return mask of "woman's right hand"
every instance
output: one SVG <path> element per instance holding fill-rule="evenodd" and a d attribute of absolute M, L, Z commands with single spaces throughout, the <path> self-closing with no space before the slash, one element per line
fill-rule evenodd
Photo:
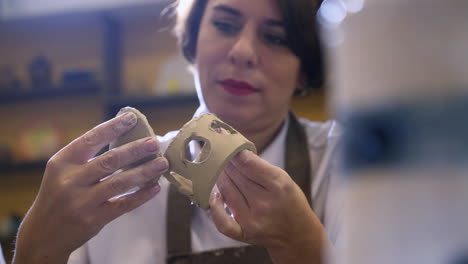
<path fill-rule="evenodd" d="M 156 195 L 160 189 L 157 181 L 161 175 L 169 167 L 166 159 L 162 157 L 152 160 L 141 165 L 124 171 L 119 170 L 130 164 L 159 151 L 159 142 L 154 138 L 145 138 L 122 146 L 109 151 L 97 157 L 93 158 L 101 149 L 124 133 L 130 130 L 136 123 L 136 116 L 132 113 L 126 113 L 102 124 L 89 131 L 75 140 L 58 152 L 48 161 L 39 192 L 32 206 L 23 221 L 18 233 L 14 263 L 66 263 L 70 254 L 88 240 L 94 236 L 109 222 L 141 205 Z M 125 193 L 135 187 L 140 187 L 139 191 L 117 198 L 112 198 Z M 111 178 L 102 180 L 113 173 Z"/>

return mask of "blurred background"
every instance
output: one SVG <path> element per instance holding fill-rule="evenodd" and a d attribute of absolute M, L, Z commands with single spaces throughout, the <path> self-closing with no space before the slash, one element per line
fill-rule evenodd
<path fill-rule="evenodd" d="M 330 83 L 332 111 L 343 127 L 342 149 L 338 175 L 345 183 L 341 191 L 344 197 L 340 239 L 336 263 L 345 264 L 464 264 L 468 263 L 468 213 L 467 209 L 468 195 L 468 89 L 468 0 L 391 0 L 324 0 L 318 16 L 328 57 L 329 71 L 334 77 Z"/>
<path fill-rule="evenodd" d="M 139 108 L 147 116 L 157 135 L 177 129 L 190 119 L 198 104 L 191 76 L 187 69 L 187 65 L 180 55 L 176 41 L 168 28 L 169 23 L 160 20 L 160 12 L 173 1 L 167 0 L 0 0 L 0 238 L 7 260 L 11 259 L 12 242 L 18 225 L 32 203 L 39 187 L 46 162 L 53 153 L 94 126 L 114 116 L 120 108 L 127 105 Z M 329 115 L 325 106 L 326 95 L 324 90 L 294 100 L 292 107 L 299 116 L 318 121 L 327 120 Z"/>

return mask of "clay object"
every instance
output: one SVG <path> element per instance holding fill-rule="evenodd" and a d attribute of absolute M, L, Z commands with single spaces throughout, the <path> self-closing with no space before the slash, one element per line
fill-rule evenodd
<path fill-rule="evenodd" d="M 119 111 L 117 115 L 120 115 L 129 112 L 131 112 L 135 114 L 137 118 L 137 122 L 135 126 L 130 130 L 118 138 L 114 141 L 109 144 L 109 149 L 112 149 L 139 139 L 147 137 L 156 137 L 152 128 L 149 124 L 145 115 L 144 115 L 138 110 L 134 108 L 130 107 L 124 107 Z M 127 168 L 133 167 L 137 166 L 157 157 L 161 157 L 161 153 L 158 153 L 148 156 L 143 159 L 130 164 Z"/>
<path fill-rule="evenodd" d="M 169 160 L 170 168 L 164 175 L 170 182 L 176 186 L 181 193 L 187 195 L 195 204 L 204 209 L 209 209 L 209 197 L 219 175 L 226 164 L 240 151 L 246 149 L 256 153 L 256 149 L 254 144 L 248 140 L 240 133 L 219 119 L 213 114 L 205 114 L 195 118 L 184 125 L 178 134 L 169 145 L 164 155 Z M 190 142 L 196 142 L 200 144 L 201 150 L 198 156 L 194 160 L 187 152 Z"/>

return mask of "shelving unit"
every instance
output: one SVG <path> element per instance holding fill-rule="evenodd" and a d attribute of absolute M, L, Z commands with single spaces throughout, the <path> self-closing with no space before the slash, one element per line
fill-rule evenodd
<path fill-rule="evenodd" d="M 73 100 L 79 97 L 83 100 L 83 105 L 87 106 L 88 98 L 98 98 L 102 103 L 101 111 L 104 119 L 112 118 L 123 106 L 130 106 L 147 109 L 151 112 L 161 106 L 191 108 L 198 103 L 196 95 L 179 95 L 161 96 L 153 95 L 145 96 L 129 95 L 123 91 L 125 85 L 122 80 L 123 74 L 124 54 L 123 50 L 125 34 L 123 24 L 135 21 L 154 21 L 161 11 L 174 0 L 100 0 L 86 1 L 75 1 L 59 2 L 65 8 L 55 8 L 49 12 L 42 7 L 37 6 L 38 10 L 0 10 L 0 40 L 3 33 L 14 32 L 26 33 L 49 28 L 58 32 L 65 30 L 69 27 L 76 29 L 76 27 L 89 27 L 89 21 L 98 21 L 101 39 L 97 42 L 100 46 L 100 54 L 96 60 L 100 61 L 95 73 L 97 82 L 92 84 L 67 86 L 61 85 L 44 89 L 30 90 L 25 89 L 17 92 L 0 93 L 0 111 L 9 112 L 10 106 L 34 104 L 47 106 L 48 102 L 56 99 Z M 47 161 L 40 161 L 34 162 L 21 162 L 0 165 L 0 175 L 34 170 L 43 171 Z M 12 0 L 17 2 L 18 8 L 29 0 Z M 65 109 L 62 111 L 78 112 L 79 109 Z M 76 2 L 78 9 L 71 8 L 72 2 Z M 0 6 L 4 5 L 7 0 L 0 0 Z"/>
<path fill-rule="evenodd" d="M 110 98 L 107 102 L 107 107 L 106 105 L 107 112 L 106 116 L 109 118 L 115 116 L 118 111 L 123 107 L 130 106 L 138 108 L 143 107 L 149 107 L 156 106 L 160 107 L 170 105 L 175 105 L 194 104 L 198 102 L 198 97 L 195 94 L 191 95 L 178 95 L 157 97 L 155 96 L 118 96 Z"/>
<path fill-rule="evenodd" d="M 13 92 L 0 94 L 0 104 L 7 104 L 20 103 L 35 100 L 45 100 L 55 98 L 62 98 L 81 95 L 89 95 L 98 94 L 102 89 L 100 85 L 94 84 L 90 84 L 88 85 L 75 87 L 73 86 L 64 86 L 54 87 L 38 90 Z"/>
<path fill-rule="evenodd" d="M 45 167 L 46 167 L 47 161 L 43 160 L 37 160 L 39 161 L 23 162 L 17 162 L 9 164 L 1 164 L 0 167 L 0 172 L 5 173 L 9 173 L 16 172 L 14 173 L 30 171 L 34 170 L 43 171 L 44 171 Z"/>
<path fill-rule="evenodd" d="M 49 28 L 56 30 L 62 30 L 67 27 L 89 23 L 89 21 L 99 21 L 102 39 L 101 41 L 100 64 L 98 73 L 103 93 L 119 94 L 122 89 L 123 33 L 122 24 L 134 20 L 142 20 L 157 17 L 164 8 L 171 4 L 175 0 L 113 0 L 79 1 L 62 1 L 50 0 L 45 3 L 37 4 L 30 0 L 0 0 L 0 42 L 4 32 L 34 32 Z M 29 96 L 24 94 L 31 94 L 34 98 L 38 92 L 19 92 L 18 98 Z M 0 93 L 0 97 L 16 97 L 13 93 L 5 96 Z M 78 89 L 84 91 L 89 88 Z M 45 90 L 44 95 L 49 93 Z M 68 93 L 60 91 L 59 93 Z"/>

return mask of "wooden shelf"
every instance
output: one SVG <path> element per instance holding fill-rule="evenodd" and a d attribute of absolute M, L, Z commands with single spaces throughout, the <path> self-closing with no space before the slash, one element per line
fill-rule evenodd
<path fill-rule="evenodd" d="M 32 170 L 44 170 L 46 166 L 47 162 L 48 161 L 42 160 L 41 161 L 23 162 L 14 163 L 8 164 L 1 164 L 0 167 L 0 175 L 6 173 L 31 171 Z"/>
<path fill-rule="evenodd" d="M 122 108 L 128 106 L 139 108 L 144 107 L 153 107 L 183 104 L 198 104 L 198 98 L 196 94 L 190 94 L 188 95 L 182 95 L 160 96 L 120 96 L 112 97 L 107 100 L 107 117 L 110 118 L 116 115 L 117 112 Z"/>
<path fill-rule="evenodd" d="M 135 22 L 143 21 L 147 24 L 164 27 L 164 21 L 160 21 L 159 14 L 164 8 L 175 0 L 115 0 L 126 4 L 119 4 L 98 8 L 69 9 L 62 12 L 27 14 L 13 13 L 9 16 L 0 17 L 0 37 L 6 37 L 11 35 L 35 33 L 41 30 L 47 30 L 48 34 L 54 35 L 79 29 L 92 27 L 96 27 L 98 33 L 102 31 L 102 38 L 95 42 L 100 48 L 100 54 L 97 58 L 99 67 L 99 79 L 103 83 L 78 86 L 59 86 L 42 89 L 17 90 L 12 92 L 0 91 L 0 106 L 4 106 L 4 110 L 8 112 L 8 107 L 20 103 L 38 102 L 45 105 L 52 99 L 68 99 L 77 96 L 97 95 L 100 105 L 105 118 L 114 117 L 121 107 L 132 106 L 140 108 L 160 107 L 168 106 L 173 107 L 198 105 L 198 100 L 196 94 L 186 95 L 156 96 L 137 96 L 119 95 L 124 90 L 122 80 L 124 73 L 122 68 L 123 54 L 123 28 Z M 0 164 L 0 176 L 21 172 L 29 173 L 45 169 L 47 161 L 37 161 L 8 164 L 9 163 Z"/>
<path fill-rule="evenodd" d="M 42 100 L 55 98 L 75 96 L 82 95 L 89 95 L 96 94 L 102 89 L 97 85 L 76 86 L 78 87 L 70 86 L 62 86 L 54 88 L 48 88 L 40 90 L 28 91 L 22 91 L 11 93 L 6 93 L 0 94 L 0 104 L 15 103 L 26 101 L 37 100 Z"/>

